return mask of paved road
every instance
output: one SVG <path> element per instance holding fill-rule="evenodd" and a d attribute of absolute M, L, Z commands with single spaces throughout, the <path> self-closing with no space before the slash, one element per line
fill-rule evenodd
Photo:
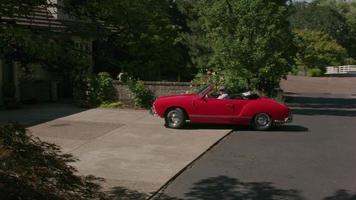
<path fill-rule="evenodd" d="M 219 200 L 235 200 L 246 199 L 250 200 L 265 199 L 269 200 L 273 199 L 344 200 L 356 200 L 356 110 L 337 110 L 309 108 L 297 108 L 294 123 L 268 132 L 259 132 L 244 130 L 236 130 L 196 162 L 165 189 L 160 199 Z"/>

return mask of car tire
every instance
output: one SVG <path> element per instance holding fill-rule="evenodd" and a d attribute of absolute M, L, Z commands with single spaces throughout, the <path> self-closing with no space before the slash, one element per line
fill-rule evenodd
<path fill-rule="evenodd" d="M 272 120 L 270 116 L 266 113 L 258 113 L 253 119 L 252 124 L 252 128 L 255 130 L 261 131 L 265 131 L 271 128 L 272 124 Z"/>
<path fill-rule="evenodd" d="M 182 128 L 185 124 L 186 119 L 184 111 L 180 108 L 175 108 L 168 111 L 165 117 L 165 126 L 169 128 L 177 129 Z"/>

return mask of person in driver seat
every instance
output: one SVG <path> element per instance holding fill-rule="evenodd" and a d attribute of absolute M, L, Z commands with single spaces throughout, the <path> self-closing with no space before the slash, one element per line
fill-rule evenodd
<path fill-rule="evenodd" d="M 218 95 L 217 99 L 227 99 L 228 98 L 228 94 L 227 94 L 224 86 L 220 86 L 219 89 L 219 97 Z"/>

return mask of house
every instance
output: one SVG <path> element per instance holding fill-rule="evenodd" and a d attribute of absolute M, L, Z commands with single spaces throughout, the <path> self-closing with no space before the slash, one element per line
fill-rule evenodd
<path fill-rule="evenodd" d="M 58 83 L 61 83 L 62 78 L 56 74 L 47 70 L 45 67 L 37 64 L 31 64 L 27 67 L 31 72 L 31 83 L 24 81 L 24 76 L 28 74 L 27 72 L 23 72 L 23 69 L 20 64 L 12 60 L 0 59 L 0 106 L 4 105 L 4 101 L 6 90 L 6 85 L 13 85 L 15 90 L 15 97 L 17 101 L 29 101 L 33 100 L 40 101 L 54 101 L 58 99 L 59 91 L 59 87 Z M 26 16 L 18 16 L 14 17 L 0 16 L 0 26 L 9 23 L 33 29 L 46 29 L 51 31 L 56 34 L 63 34 L 70 26 L 74 31 L 67 37 L 70 37 L 78 50 L 84 52 L 91 66 L 93 63 L 92 52 L 93 37 L 82 38 L 80 33 L 84 31 L 88 28 L 92 28 L 89 22 L 76 20 L 70 17 L 60 10 L 55 7 L 42 7 L 37 7 L 32 9 L 30 14 Z M 61 4 L 56 0 L 48 0 L 51 2 Z"/>

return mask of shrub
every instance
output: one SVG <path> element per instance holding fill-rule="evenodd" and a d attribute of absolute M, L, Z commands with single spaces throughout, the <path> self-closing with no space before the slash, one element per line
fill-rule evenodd
<path fill-rule="evenodd" d="M 246 81 L 242 78 L 235 74 L 229 71 L 220 71 L 216 72 L 213 72 L 213 73 L 209 75 L 203 72 L 198 73 L 193 81 L 193 85 L 199 88 L 201 85 L 212 84 L 216 86 L 225 86 L 229 93 L 239 93 L 244 92 L 248 90 L 248 85 Z M 193 91 L 197 92 L 197 88 L 193 88 Z M 218 91 L 214 89 L 213 93 L 218 93 Z"/>
<path fill-rule="evenodd" d="M 155 97 L 152 91 L 146 87 L 145 86 L 143 81 L 137 81 L 133 79 L 129 79 L 127 82 L 129 88 L 133 95 L 133 99 L 135 104 L 135 106 L 148 109 L 152 106 L 153 100 L 154 102 Z"/>
<path fill-rule="evenodd" d="M 11 124 L 0 127 L 0 195 L 2 200 L 33 200 L 37 199 L 46 200 L 102 200 L 107 199 L 105 193 L 101 191 L 101 187 L 98 184 L 99 179 L 93 176 L 78 176 L 74 167 L 70 166 L 70 163 L 77 161 L 71 154 L 63 154 L 58 146 L 49 143 L 43 142 L 37 138 L 28 135 L 25 129 L 21 126 L 17 124 Z"/>
<path fill-rule="evenodd" d="M 78 106 L 86 108 L 94 107 L 98 105 L 99 104 L 95 96 L 95 93 L 93 85 L 93 77 L 89 75 L 85 75 L 79 76 L 79 74 L 74 82 L 73 95 L 75 101 Z"/>
<path fill-rule="evenodd" d="M 122 107 L 122 103 L 119 101 L 107 101 L 103 102 L 100 106 L 102 108 L 118 108 Z"/>
<path fill-rule="evenodd" d="M 82 107 L 96 107 L 100 105 L 106 101 L 116 101 L 115 89 L 113 85 L 113 80 L 110 74 L 102 72 L 97 75 L 84 75 L 82 78 L 78 77 L 75 83 L 74 92 L 74 98 L 78 105 Z"/>
<path fill-rule="evenodd" d="M 308 76 L 314 77 L 318 77 L 323 75 L 323 73 L 321 69 L 317 68 L 311 68 L 313 69 L 308 69 Z"/>
<path fill-rule="evenodd" d="M 97 98 L 100 103 L 103 103 L 104 101 L 113 100 L 115 99 L 115 89 L 113 85 L 113 79 L 109 73 L 105 72 L 101 72 L 96 76 L 94 80 L 95 82 L 94 86 L 95 86 L 94 90 L 96 93 Z"/>

